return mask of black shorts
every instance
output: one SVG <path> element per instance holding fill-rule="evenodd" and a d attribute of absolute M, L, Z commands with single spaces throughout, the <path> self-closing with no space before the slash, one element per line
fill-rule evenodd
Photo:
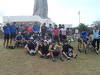
<path fill-rule="evenodd" d="M 4 34 L 4 40 L 9 40 L 10 36 L 10 34 Z"/>
<path fill-rule="evenodd" d="M 57 42 L 59 42 L 59 36 L 54 36 L 54 40 Z"/>
<path fill-rule="evenodd" d="M 65 40 L 66 40 L 66 35 L 62 35 L 62 39 Z"/>
<path fill-rule="evenodd" d="M 42 54 L 44 55 L 45 54 L 46 55 L 50 52 L 48 51 L 41 51 Z"/>
<path fill-rule="evenodd" d="M 15 39 L 16 35 L 17 34 L 11 34 L 10 37 L 10 39 Z"/>
<path fill-rule="evenodd" d="M 55 50 L 54 52 L 53 50 L 53 55 L 56 56 L 57 56 L 61 53 L 60 52 L 59 50 Z"/>
<path fill-rule="evenodd" d="M 35 50 L 35 47 L 31 46 L 28 46 L 29 50 Z"/>

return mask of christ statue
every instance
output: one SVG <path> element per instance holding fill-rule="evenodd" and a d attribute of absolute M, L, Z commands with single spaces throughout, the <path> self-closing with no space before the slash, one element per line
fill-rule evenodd
<path fill-rule="evenodd" d="M 48 17 L 48 4 L 47 0 L 34 0 L 34 11 L 33 15 L 37 15 L 41 17 L 43 19 L 49 18 Z"/>

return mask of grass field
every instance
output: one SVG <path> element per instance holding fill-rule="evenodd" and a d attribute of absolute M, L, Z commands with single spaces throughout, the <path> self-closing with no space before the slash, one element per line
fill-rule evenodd
<path fill-rule="evenodd" d="M 42 59 L 37 56 L 30 56 L 27 54 L 26 53 L 24 49 L 15 49 L 11 50 L 9 49 L 5 49 L 2 44 L 2 40 L 0 40 L 0 75 L 100 75 L 100 53 L 99 55 L 95 55 L 97 54 L 90 52 L 92 53 L 86 54 L 82 53 L 78 53 L 78 55 L 77 59 L 67 60 L 66 60 L 63 62 L 62 62 L 58 60 L 57 62 L 53 62 L 50 60 L 46 59 Z M 77 44 L 74 43 L 73 44 L 76 48 Z"/>

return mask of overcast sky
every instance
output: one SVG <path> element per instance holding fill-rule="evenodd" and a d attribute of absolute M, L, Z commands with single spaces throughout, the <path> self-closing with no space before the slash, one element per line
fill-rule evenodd
<path fill-rule="evenodd" d="M 69 24 L 73 24 L 73 26 L 77 26 L 79 22 L 78 15 L 78 11 L 80 11 L 81 15 L 81 22 L 87 24 L 91 24 L 94 22 L 92 21 L 99 20 L 100 20 L 100 0 L 48 0 L 49 10 L 48 16 L 55 22 L 58 24 L 58 23 Z M 31 16 L 33 13 L 34 0 L 0 0 L 0 16 Z"/>

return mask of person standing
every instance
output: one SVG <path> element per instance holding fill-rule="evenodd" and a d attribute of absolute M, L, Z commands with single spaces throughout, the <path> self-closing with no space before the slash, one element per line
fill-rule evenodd
<path fill-rule="evenodd" d="M 46 23 L 44 23 L 41 27 L 41 32 L 43 40 L 44 39 L 47 32 L 47 30 Z"/>
<path fill-rule="evenodd" d="M 34 32 L 32 30 L 32 26 L 30 26 L 26 28 L 26 31 L 30 33 Z"/>
<path fill-rule="evenodd" d="M 10 47 L 11 45 L 15 46 L 15 43 L 14 45 L 15 42 L 14 43 L 16 35 L 17 32 L 17 28 L 15 24 L 17 23 L 13 22 L 11 26 L 10 24 L 10 34 L 11 32 L 10 39 Z M 13 45 L 12 43 L 13 41 Z"/>
<path fill-rule="evenodd" d="M 24 33 L 23 32 L 25 31 L 25 27 L 24 24 L 22 24 L 18 26 L 18 32 Z"/>
<path fill-rule="evenodd" d="M 97 55 L 98 53 L 99 49 L 100 37 L 100 33 L 99 35 L 100 31 L 98 28 L 99 27 L 94 27 L 93 32 L 93 46 L 96 50 Z"/>
<path fill-rule="evenodd" d="M 9 28 L 10 24 L 8 23 L 3 27 L 4 35 L 4 44 L 3 42 L 4 47 L 8 48 L 9 41 L 10 35 L 10 26 Z"/>
<path fill-rule="evenodd" d="M 55 25 L 53 31 L 53 39 L 57 42 L 59 42 L 59 35 L 60 31 L 58 27 L 57 29 L 57 25 Z"/>
<path fill-rule="evenodd" d="M 32 31 L 35 33 L 39 33 L 40 31 L 40 26 L 36 21 L 32 28 Z"/>
<path fill-rule="evenodd" d="M 62 26 L 63 25 L 59 24 L 59 31 L 60 29 L 59 34 L 59 38 L 62 43 L 62 31 L 61 33 Z"/>
<path fill-rule="evenodd" d="M 62 25 L 61 32 L 61 42 L 65 42 L 63 41 L 66 40 L 66 34 L 67 36 L 66 30 L 64 25 Z"/>
<path fill-rule="evenodd" d="M 52 39 L 52 33 L 53 35 L 52 31 L 53 29 L 52 24 L 49 24 L 48 31 L 47 29 L 49 37 Z"/>

